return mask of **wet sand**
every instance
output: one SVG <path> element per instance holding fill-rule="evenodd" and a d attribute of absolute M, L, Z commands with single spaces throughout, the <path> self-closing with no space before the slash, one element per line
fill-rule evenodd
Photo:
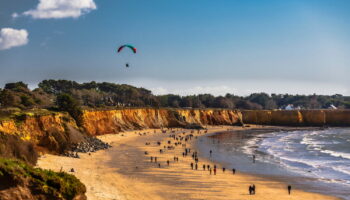
<path fill-rule="evenodd" d="M 112 199 L 121 200 L 128 199 L 132 200 L 141 199 L 191 199 L 195 200 L 204 199 L 222 200 L 226 199 L 243 200 L 259 199 L 263 200 L 300 199 L 317 200 L 321 199 L 328 200 L 337 198 L 314 193 L 305 192 L 301 190 L 292 190 L 292 194 L 288 196 L 286 183 L 274 180 L 237 172 L 233 176 L 232 169 L 226 169 L 225 174 L 222 169 L 219 163 L 213 163 L 199 155 L 198 170 L 192 170 L 190 164 L 195 163 L 191 156 L 195 150 L 193 144 L 196 136 L 204 135 L 204 130 L 199 134 L 195 130 L 193 139 L 186 142 L 186 148 L 190 148 L 191 152 L 185 157 L 182 156 L 185 147 L 178 145 L 172 150 L 164 149 L 164 145 L 168 146 L 167 142 L 170 141 L 170 145 L 174 145 L 175 139 L 169 138 L 170 130 L 165 134 L 158 130 L 143 130 L 139 131 L 126 132 L 114 135 L 109 135 L 99 136 L 100 139 L 111 144 L 113 148 L 93 153 L 89 156 L 88 154 L 80 154 L 80 159 L 71 158 L 51 155 L 45 155 L 39 159 L 38 166 L 44 168 L 58 171 L 62 168 L 63 170 L 68 172 L 73 167 L 75 171 L 74 174 L 86 185 L 88 199 L 96 199 L 103 200 Z M 232 129 L 242 130 L 242 127 L 208 127 L 209 130 L 207 134 Z M 209 171 L 203 169 L 203 164 L 212 166 L 216 164 L 217 168 L 217 175 L 210 175 Z M 179 129 L 174 129 L 176 135 L 189 135 L 191 130 Z M 252 183 L 256 186 L 256 195 L 249 195 L 248 188 Z M 157 157 L 157 163 L 151 161 L 150 156 Z M 174 161 L 174 156 L 179 158 L 179 162 Z M 147 133 L 141 137 L 139 133 Z M 161 140 L 161 145 L 156 144 Z M 167 166 L 167 160 L 171 162 Z M 256 128 L 255 125 L 249 128 Z M 162 149 L 163 153 L 158 152 Z M 183 140 L 181 144 L 185 144 Z M 149 141 L 150 145 L 146 145 Z"/>

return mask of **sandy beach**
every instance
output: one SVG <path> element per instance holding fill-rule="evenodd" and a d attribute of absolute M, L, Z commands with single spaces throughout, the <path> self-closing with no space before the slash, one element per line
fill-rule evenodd
<path fill-rule="evenodd" d="M 233 128 L 239 130 L 243 127 L 221 127 L 208 127 L 208 133 L 194 131 L 192 140 L 186 142 L 183 140 L 181 145 L 174 145 L 175 139 L 168 137 L 172 134 L 184 137 L 191 134 L 191 130 L 181 129 L 173 129 L 174 133 L 163 133 L 158 129 L 125 132 L 113 135 L 107 135 L 99 136 L 99 139 L 112 145 L 110 149 L 88 154 L 80 154 L 80 159 L 51 155 L 47 154 L 41 157 L 38 162 L 38 167 L 58 171 L 62 169 L 77 176 L 87 187 L 87 196 L 89 200 L 122 200 L 127 199 L 131 200 L 148 199 L 210 199 L 221 200 L 228 199 L 243 200 L 248 199 L 274 200 L 289 199 L 321 200 L 339 199 L 334 197 L 297 190 L 292 190 L 292 194 L 288 196 L 287 183 L 271 180 L 238 172 L 233 174 L 231 169 L 227 169 L 224 173 L 219 163 L 213 163 L 199 155 L 198 170 L 192 170 L 190 164 L 195 162 L 191 156 L 194 151 L 193 144 L 196 137 Z M 217 167 L 217 175 L 211 174 L 207 169 L 203 170 L 203 164 Z M 256 187 L 256 195 L 249 195 L 248 187 L 253 183 Z M 183 157 L 184 148 L 192 149 L 188 156 Z M 151 162 L 151 157 L 157 157 L 157 162 Z M 174 149 L 163 148 L 165 146 L 174 146 Z M 178 157 L 179 161 L 174 161 L 174 157 Z M 72 167 L 75 172 L 69 172 Z M 161 145 L 156 144 L 161 141 Z"/>

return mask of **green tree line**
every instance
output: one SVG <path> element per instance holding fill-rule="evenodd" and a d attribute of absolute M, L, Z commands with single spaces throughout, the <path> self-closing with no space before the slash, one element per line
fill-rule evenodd
<path fill-rule="evenodd" d="M 240 109 L 284 109 L 287 105 L 291 105 L 305 109 L 323 109 L 328 108 L 332 105 L 344 109 L 350 108 L 350 97 L 338 94 L 332 95 L 302 95 L 278 94 L 254 93 L 248 96 L 239 96 L 229 93 L 223 96 L 214 96 L 210 94 L 204 94 L 184 96 L 171 94 L 163 95 L 154 95 L 151 91 L 144 88 L 140 88 L 125 84 L 119 84 L 104 82 L 100 83 L 96 82 L 80 83 L 74 81 L 64 80 L 44 80 L 38 84 L 38 88 L 32 90 L 28 88 L 28 85 L 22 82 L 8 83 L 0 91 L 0 108 L 13 107 L 23 109 L 40 108 L 64 110 L 75 115 L 80 114 L 76 107 L 99 108 L 116 107 L 120 108 L 125 107 L 168 107 L 179 108 L 183 107 L 200 108 L 217 108 Z"/>

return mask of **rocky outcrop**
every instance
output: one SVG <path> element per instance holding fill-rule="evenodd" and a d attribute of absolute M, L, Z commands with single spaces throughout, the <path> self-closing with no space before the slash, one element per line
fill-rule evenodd
<path fill-rule="evenodd" d="M 85 141 L 85 134 L 81 132 L 75 122 L 68 114 L 64 113 L 54 113 L 40 115 L 22 114 L 22 117 L 20 119 L 16 118 L 0 121 L 0 132 L 4 134 L 13 135 L 25 141 L 35 144 L 37 149 L 50 152 L 61 153 L 65 151 L 72 143 L 76 143 L 80 142 Z"/>

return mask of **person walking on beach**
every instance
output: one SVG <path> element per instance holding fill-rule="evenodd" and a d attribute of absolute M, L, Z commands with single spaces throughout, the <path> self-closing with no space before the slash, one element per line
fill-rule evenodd
<path fill-rule="evenodd" d="M 196 162 L 195 166 L 195 170 L 198 170 L 198 164 Z"/>
<path fill-rule="evenodd" d="M 255 196 L 256 190 L 256 188 L 254 184 L 252 186 L 252 191 Z"/>
<path fill-rule="evenodd" d="M 153 156 L 151 156 L 151 162 L 153 162 Z"/>
<path fill-rule="evenodd" d="M 236 171 L 233 167 L 232 172 L 234 175 Z"/>
<path fill-rule="evenodd" d="M 167 164 L 169 167 L 170 162 L 171 161 L 167 160 Z"/>
<path fill-rule="evenodd" d="M 157 162 L 157 157 L 154 158 L 155 162 L 156 164 Z"/>
<path fill-rule="evenodd" d="M 252 195 L 252 186 L 250 184 L 248 191 L 249 189 L 249 195 Z"/>
<path fill-rule="evenodd" d="M 214 175 L 216 175 L 216 168 L 214 168 Z"/>
<path fill-rule="evenodd" d="M 225 169 L 226 170 L 223 166 L 222 171 L 223 169 L 223 173 L 225 173 Z"/>
<path fill-rule="evenodd" d="M 191 163 L 191 168 L 193 171 L 193 163 Z"/>
<path fill-rule="evenodd" d="M 203 165 L 203 170 L 204 172 L 206 167 L 204 163 Z"/>
<path fill-rule="evenodd" d="M 289 185 L 287 186 L 288 192 L 289 196 L 291 193 L 291 189 L 292 189 L 291 185 Z"/>

